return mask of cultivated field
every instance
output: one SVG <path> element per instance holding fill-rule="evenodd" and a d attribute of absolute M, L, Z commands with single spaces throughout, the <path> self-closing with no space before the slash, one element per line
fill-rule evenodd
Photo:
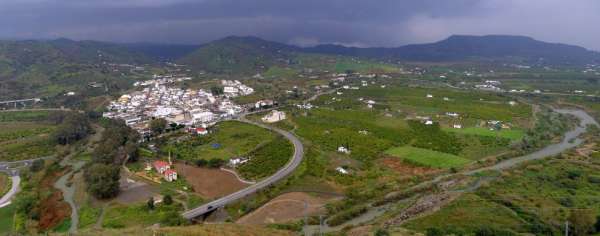
<path fill-rule="evenodd" d="M 410 163 L 417 165 L 426 167 L 439 168 L 447 168 L 460 167 L 470 162 L 470 160 L 462 158 L 458 156 L 450 154 L 435 151 L 407 146 L 398 147 L 387 150 L 385 154 L 393 156 L 398 157 Z"/>
<path fill-rule="evenodd" d="M 206 198 L 211 199 L 230 194 L 249 185 L 241 182 L 231 173 L 219 169 L 203 168 L 177 163 L 179 164 L 175 164 L 176 169 L 181 177 L 185 177 L 186 181 L 193 187 L 194 191 Z"/>
<path fill-rule="evenodd" d="M 215 132 L 203 137 L 193 137 L 188 140 L 170 144 L 163 148 L 165 153 L 169 151 L 178 158 L 191 161 L 199 159 L 210 159 L 217 158 L 226 160 L 230 158 L 242 156 L 253 150 L 258 146 L 274 139 L 275 135 L 269 131 L 256 126 L 235 121 L 227 121 L 220 123 L 212 129 Z"/>

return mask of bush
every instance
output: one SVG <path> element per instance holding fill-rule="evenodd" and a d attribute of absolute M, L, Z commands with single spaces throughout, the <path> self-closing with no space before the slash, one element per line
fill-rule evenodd
<path fill-rule="evenodd" d="M 588 176 L 588 182 L 598 184 L 600 184 L 600 175 L 592 175 Z"/>

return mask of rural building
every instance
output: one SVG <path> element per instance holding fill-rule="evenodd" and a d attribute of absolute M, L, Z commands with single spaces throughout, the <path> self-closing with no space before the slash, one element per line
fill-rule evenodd
<path fill-rule="evenodd" d="M 233 158 L 229 160 L 229 165 L 233 167 L 237 166 L 238 165 L 243 164 L 249 161 L 247 160 L 249 159 L 240 157 L 238 158 Z"/>
<path fill-rule="evenodd" d="M 341 147 L 338 147 L 337 151 L 341 153 L 345 153 L 346 154 L 350 153 L 350 150 L 347 148 L 343 146 L 339 146 Z"/>
<path fill-rule="evenodd" d="M 349 172 L 345 169 L 342 167 L 338 167 L 337 166 L 336 171 L 342 174 L 348 174 Z"/>
<path fill-rule="evenodd" d="M 167 169 L 163 174 L 165 180 L 169 182 L 171 182 L 177 180 L 177 173 L 176 171 L 171 169 Z"/>
<path fill-rule="evenodd" d="M 199 127 L 197 128 L 192 128 L 188 129 L 188 133 L 189 132 L 193 134 L 200 135 L 204 135 L 208 134 L 208 130 L 205 128 Z"/>
<path fill-rule="evenodd" d="M 457 129 L 461 129 L 462 127 L 463 126 L 459 124 L 455 124 L 454 123 L 453 128 Z"/>
<path fill-rule="evenodd" d="M 170 166 L 168 162 L 162 161 L 155 161 L 153 164 L 153 165 L 155 169 L 158 173 L 162 174 L 166 171 L 170 169 Z"/>
<path fill-rule="evenodd" d="M 286 119 L 286 115 L 285 112 L 281 111 L 274 110 L 262 118 L 262 121 L 266 123 L 272 123 L 280 121 Z"/>

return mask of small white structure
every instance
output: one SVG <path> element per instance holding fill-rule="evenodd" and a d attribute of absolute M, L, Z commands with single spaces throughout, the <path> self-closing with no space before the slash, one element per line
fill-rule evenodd
<path fill-rule="evenodd" d="M 274 110 L 272 111 L 261 119 L 263 122 L 268 123 L 272 123 L 280 121 L 286 119 L 286 115 L 285 112 L 276 110 Z"/>
<path fill-rule="evenodd" d="M 71 92 L 67 92 L 66 95 L 67 96 L 74 96 L 75 94 L 75 92 L 69 91 Z"/>
<path fill-rule="evenodd" d="M 341 147 L 338 147 L 337 151 L 340 153 L 344 153 L 346 154 L 350 153 L 350 150 L 347 148 L 343 146 L 339 146 Z"/>
<path fill-rule="evenodd" d="M 513 101 L 509 101 L 508 104 L 512 106 L 514 106 L 518 103 L 514 101 Z"/>
<path fill-rule="evenodd" d="M 427 93 L 426 98 L 432 98 L 435 97 L 431 94 L 428 94 Z"/>
<path fill-rule="evenodd" d="M 169 182 L 171 182 L 177 180 L 178 176 L 177 177 L 177 172 L 171 169 L 169 169 L 164 172 L 164 179 Z"/>
<path fill-rule="evenodd" d="M 460 115 L 458 113 L 452 112 L 446 112 L 446 115 L 452 117 L 457 117 Z"/>
<path fill-rule="evenodd" d="M 451 100 L 447 97 L 444 97 L 443 99 L 444 101 L 448 101 Z"/>
<path fill-rule="evenodd" d="M 424 124 L 427 125 L 433 125 L 433 121 L 429 120 L 427 120 L 427 122 L 426 120 Z"/>
<path fill-rule="evenodd" d="M 345 169 L 342 167 L 337 167 L 335 170 L 340 173 L 343 174 L 348 174 L 349 172 Z"/>
<path fill-rule="evenodd" d="M 243 164 L 249 161 L 248 160 L 247 158 L 237 157 L 239 158 L 233 158 L 229 160 L 229 165 L 233 167 L 235 167 L 241 164 Z"/>
<path fill-rule="evenodd" d="M 455 124 L 454 123 L 453 128 L 457 129 L 461 129 L 462 127 L 462 125 L 460 124 Z"/>

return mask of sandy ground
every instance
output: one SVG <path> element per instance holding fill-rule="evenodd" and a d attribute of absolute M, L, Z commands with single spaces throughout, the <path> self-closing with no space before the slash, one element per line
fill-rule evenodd
<path fill-rule="evenodd" d="M 115 199 L 115 201 L 125 204 L 139 202 L 146 202 L 149 198 L 154 196 L 158 194 L 159 190 L 157 186 L 151 185 L 139 180 L 135 180 L 127 177 L 126 175 L 123 175 L 120 181 L 120 191 L 119 195 Z"/>
<path fill-rule="evenodd" d="M 214 198 L 226 195 L 242 189 L 249 185 L 239 181 L 236 176 L 228 172 L 219 169 L 201 168 L 189 165 L 186 165 L 178 163 L 175 167 L 180 176 L 185 176 L 187 182 L 193 186 L 195 192 L 207 198 Z"/>
<path fill-rule="evenodd" d="M 246 215 L 238 220 L 237 223 L 246 224 L 258 224 L 279 223 L 288 222 L 308 216 L 315 215 L 325 211 L 324 204 L 333 199 L 330 197 L 327 198 L 314 196 L 310 194 L 301 192 L 292 192 L 283 194 L 273 199 L 253 212 Z"/>

